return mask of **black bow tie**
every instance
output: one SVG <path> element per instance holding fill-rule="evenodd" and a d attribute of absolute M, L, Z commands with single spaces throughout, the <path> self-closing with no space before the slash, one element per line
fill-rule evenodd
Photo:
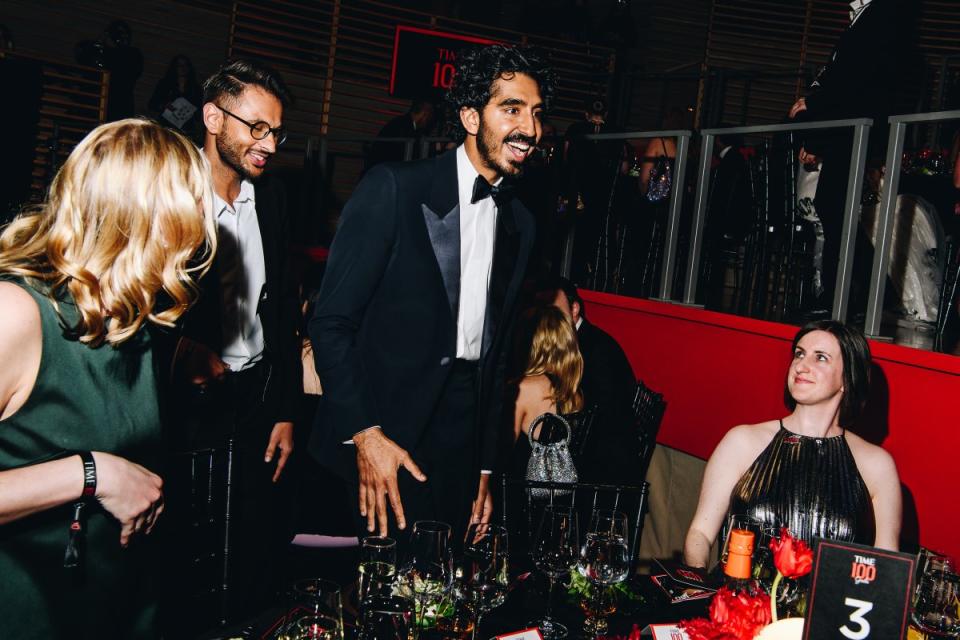
<path fill-rule="evenodd" d="M 490 184 L 482 175 L 478 175 L 474 184 L 471 200 L 471 204 L 477 203 L 487 197 L 492 197 L 497 205 L 499 206 L 505 197 L 509 195 L 513 186 L 505 180 L 501 180 L 500 184 L 495 186 Z"/>

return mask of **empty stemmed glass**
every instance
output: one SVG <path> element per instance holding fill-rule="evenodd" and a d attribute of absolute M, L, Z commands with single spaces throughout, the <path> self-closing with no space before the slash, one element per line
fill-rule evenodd
<path fill-rule="evenodd" d="M 416 606 L 416 629 L 422 627 L 429 608 L 438 609 L 451 590 L 453 578 L 453 567 L 451 545 L 451 528 L 449 524 L 433 521 L 417 521 L 413 526 L 407 558 L 403 568 L 405 586 L 405 590 L 412 595 Z"/>
<path fill-rule="evenodd" d="M 540 630 L 544 640 L 554 640 L 567 637 L 567 628 L 551 617 L 554 587 L 557 580 L 567 574 L 576 561 L 579 546 L 576 510 L 570 507 L 555 505 L 547 505 L 544 511 L 534 539 L 531 554 L 536 567 L 547 575 L 550 584 L 546 611 L 542 620 L 534 623 Z"/>
<path fill-rule="evenodd" d="M 616 604 L 608 588 L 622 582 L 628 577 L 630 565 L 627 520 L 625 513 L 609 510 L 598 510 L 593 513 L 577 567 L 579 573 L 591 582 L 591 593 L 584 606 L 586 615 L 585 631 L 596 636 L 605 633 L 607 627 L 606 616 L 613 612 Z"/>
<path fill-rule="evenodd" d="M 456 594 L 459 599 L 467 604 L 473 613 L 474 618 L 471 638 L 475 638 L 483 614 L 503 604 L 506 598 L 508 585 L 508 539 L 507 530 L 501 526 L 490 524 L 471 524 L 468 529 L 464 544 L 463 557 L 457 569 Z"/>

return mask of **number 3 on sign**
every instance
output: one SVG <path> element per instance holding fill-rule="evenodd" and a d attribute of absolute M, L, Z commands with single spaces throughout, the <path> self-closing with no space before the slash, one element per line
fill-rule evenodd
<path fill-rule="evenodd" d="M 846 624 L 840 627 L 839 630 L 843 636 L 852 640 L 863 640 L 869 637 L 871 628 L 869 623 L 864 616 L 873 609 L 873 603 L 848 597 L 844 600 L 845 605 L 856 609 L 849 615 L 849 622 L 857 625 L 856 630 L 851 630 Z"/>

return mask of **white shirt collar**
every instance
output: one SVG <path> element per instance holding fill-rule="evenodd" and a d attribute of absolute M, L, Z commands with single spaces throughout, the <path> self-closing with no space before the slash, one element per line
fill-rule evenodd
<path fill-rule="evenodd" d="M 464 144 L 462 144 L 456 149 L 458 182 L 458 195 L 461 206 L 464 204 L 470 204 L 472 197 L 474 184 L 479 173 L 467 155 Z M 496 179 L 492 184 L 497 186 L 502 180 L 502 176 Z"/>
<path fill-rule="evenodd" d="M 218 216 L 225 211 L 233 212 L 237 205 L 249 202 L 255 205 L 255 189 L 253 183 L 249 180 L 243 179 L 240 186 L 240 190 L 236 199 L 233 203 L 228 203 L 214 190 L 214 200 L 215 210 Z"/>
<path fill-rule="evenodd" d="M 863 12 L 871 2 L 873 0 L 853 0 L 849 3 L 850 9 L 849 14 L 850 16 L 851 24 L 855 23 L 857 19 L 861 16 Z"/>

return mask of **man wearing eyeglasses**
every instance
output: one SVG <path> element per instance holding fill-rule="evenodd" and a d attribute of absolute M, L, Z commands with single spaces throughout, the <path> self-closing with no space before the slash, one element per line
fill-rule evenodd
<path fill-rule="evenodd" d="M 212 168 L 218 246 L 214 265 L 200 283 L 201 295 L 197 305 L 186 315 L 175 351 L 172 373 L 175 412 L 171 423 L 181 431 L 181 446 L 192 450 L 222 447 L 231 439 L 234 447 L 228 577 L 232 611 L 247 614 L 272 594 L 274 569 L 289 538 L 282 526 L 290 517 L 286 493 L 278 483 L 293 448 L 293 422 L 298 403 L 302 374 L 296 333 L 299 325 L 297 291 L 288 267 L 288 240 L 284 193 L 277 181 L 263 172 L 286 136 L 282 122 L 288 93 L 280 77 L 268 68 L 246 59 L 228 62 L 204 83 L 202 118 L 206 129 L 203 150 Z"/>

